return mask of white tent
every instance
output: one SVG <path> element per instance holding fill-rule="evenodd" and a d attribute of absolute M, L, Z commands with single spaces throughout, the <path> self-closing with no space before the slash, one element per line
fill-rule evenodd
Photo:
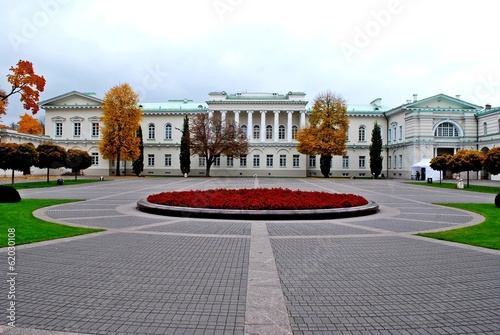
<path fill-rule="evenodd" d="M 428 178 L 432 178 L 434 182 L 434 180 L 439 181 L 440 179 L 440 171 L 433 170 L 430 166 L 430 159 L 424 159 L 419 162 L 413 165 L 412 166 L 412 179 L 416 179 L 416 176 L 419 175 L 419 179 L 421 180 L 425 180 Z"/>

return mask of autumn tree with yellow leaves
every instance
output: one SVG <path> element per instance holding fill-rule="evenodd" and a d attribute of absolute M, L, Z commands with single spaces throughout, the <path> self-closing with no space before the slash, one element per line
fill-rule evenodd
<path fill-rule="evenodd" d="M 43 76 L 35 74 L 32 63 L 28 61 L 20 60 L 17 64 L 17 66 L 9 69 L 12 73 L 7 75 L 7 80 L 11 85 L 11 89 L 6 91 L 0 88 L 0 115 L 6 114 L 6 108 L 8 104 L 8 98 L 15 94 L 20 94 L 20 100 L 23 104 L 23 107 L 27 110 L 31 110 L 32 114 L 36 114 L 40 108 L 38 104 L 40 92 L 44 91 L 46 81 Z"/>
<path fill-rule="evenodd" d="M 17 131 L 23 133 L 30 134 L 39 135 L 43 134 L 43 127 L 40 121 L 37 119 L 26 113 L 24 115 L 20 116 L 20 120 L 17 122 L 18 126 Z"/>
<path fill-rule="evenodd" d="M 298 132 L 296 138 L 299 143 L 297 149 L 300 153 L 308 155 L 320 155 L 320 168 L 324 177 L 329 177 L 331 167 L 332 155 L 345 155 L 346 150 L 347 132 L 349 125 L 349 120 L 347 116 L 347 105 L 345 100 L 340 96 L 335 94 L 330 91 L 326 91 L 318 95 L 314 102 L 311 114 L 309 116 L 309 125 Z"/>
<path fill-rule="evenodd" d="M 142 117 L 142 112 L 138 105 L 139 97 L 128 84 L 122 84 L 111 88 L 105 95 L 102 106 L 103 114 L 101 120 L 103 124 L 102 131 L 102 139 L 99 148 L 103 158 L 116 161 L 116 176 L 120 176 L 120 160 L 136 160 L 140 154 L 139 147 L 139 139 L 137 136 L 137 130 Z"/>

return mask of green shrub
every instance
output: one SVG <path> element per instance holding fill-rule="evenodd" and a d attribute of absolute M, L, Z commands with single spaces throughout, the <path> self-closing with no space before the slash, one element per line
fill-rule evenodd
<path fill-rule="evenodd" d="M 20 202 L 21 198 L 17 190 L 13 187 L 4 185 L 0 185 L 0 203 L 9 203 Z"/>
<path fill-rule="evenodd" d="M 500 207 L 500 193 L 496 195 L 495 200 L 495 205 L 496 207 Z"/>

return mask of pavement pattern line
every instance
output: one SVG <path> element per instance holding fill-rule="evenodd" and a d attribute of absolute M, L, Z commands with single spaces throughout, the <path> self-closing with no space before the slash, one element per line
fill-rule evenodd
<path fill-rule="evenodd" d="M 276 334 L 291 335 L 292 331 L 282 290 L 267 229 L 266 222 L 252 222 L 250 249 L 246 308 L 245 321 L 245 334 L 249 335 L 270 334 Z"/>

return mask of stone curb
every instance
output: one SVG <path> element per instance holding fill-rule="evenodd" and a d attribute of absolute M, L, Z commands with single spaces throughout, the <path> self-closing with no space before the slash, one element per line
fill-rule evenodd
<path fill-rule="evenodd" d="M 370 200 L 367 205 L 344 208 L 318 209 L 298 210 L 243 210 L 198 208 L 169 206 L 150 203 L 146 199 L 142 199 L 137 202 L 137 209 L 144 212 L 166 216 L 187 217 L 200 218 L 223 219 L 258 220 L 301 220 L 305 219 L 310 220 L 330 219 L 352 217 L 374 214 L 379 211 L 379 205 Z"/>

